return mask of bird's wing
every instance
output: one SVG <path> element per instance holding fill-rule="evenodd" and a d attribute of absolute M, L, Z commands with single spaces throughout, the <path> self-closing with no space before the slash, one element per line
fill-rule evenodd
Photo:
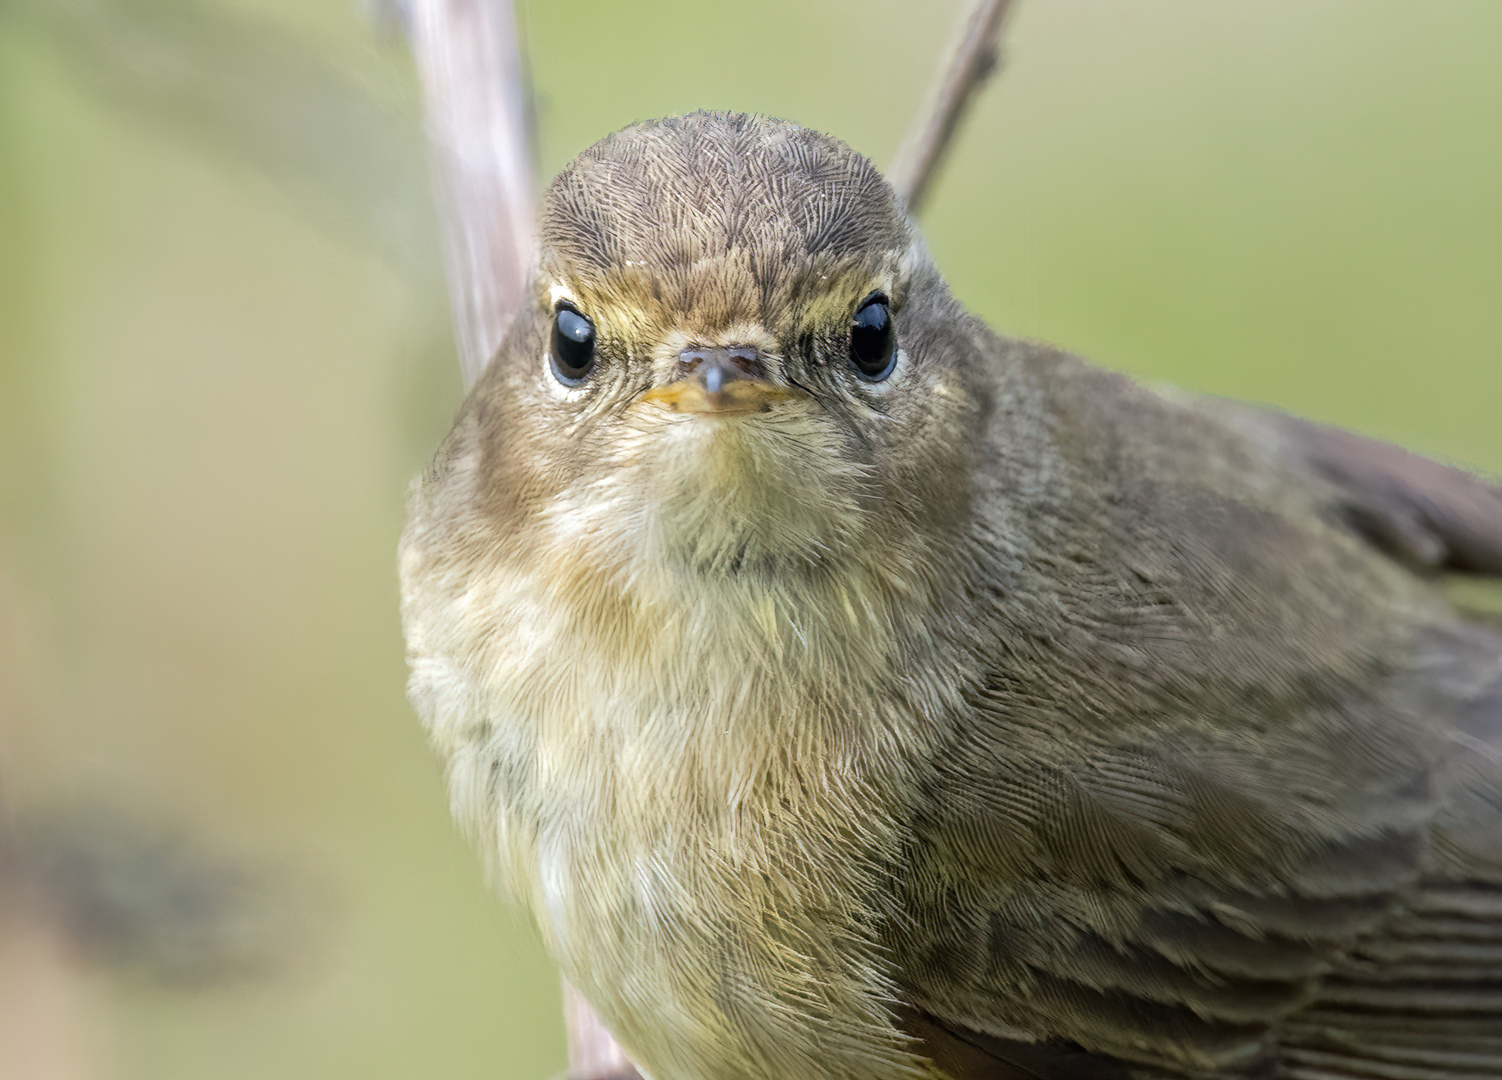
<path fill-rule="evenodd" d="M 1256 410 L 1217 419 L 1203 403 L 1182 412 L 1090 371 L 1060 369 L 1055 442 L 1073 454 L 1082 478 L 1053 509 L 1059 535 L 999 589 L 991 667 L 971 709 L 934 765 L 903 909 L 911 916 L 896 944 L 914 1031 L 955 1076 L 976 1080 L 1197 1076 L 1435 1080 L 1502 1075 L 1502 638 L 1417 601 L 1366 544 L 1417 569 L 1502 573 L 1502 493 L 1482 480 L 1383 444 Z M 1280 504 L 1237 479 L 1248 460 L 1286 471 L 1277 495 L 1306 485 L 1311 499 Z M 1248 459 L 1214 441 L 1228 418 L 1264 450 Z"/>
<path fill-rule="evenodd" d="M 1274 1076 L 1297 1080 L 1385 1077 L 1389 1080 L 1458 1080 L 1502 1076 L 1502 677 L 1477 690 L 1457 730 L 1458 751 L 1432 775 L 1380 767 L 1354 787 L 1326 778 L 1327 806 L 1308 801 L 1321 784 L 1316 763 L 1281 794 L 1269 770 L 1191 744 L 1094 751 L 1072 763 L 1015 759 L 1002 772 L 976 746 L 958 748 L 937 779 L 944 790 L 923 826 L 929 851 L 918 858 L 908 963 L 913 1031 L 952 1074 L 965 1080 L 1125 1080 L 1129 1075 Z M 1360 808 L 1358 792 L 1383 775 L 1390 789 Z M 1502 641 L 1485 634 L 1481 640 L 1502 664 Z M 1421 810 L 1433 794 L 1442 804 L 1434 817 Z"/>
<path fill-rule="evenodd" d="M 1279 1031 L 1280 1058 L 1290 1080 L 1341 1080 L 1354 1075 L 1409 1080 L 1457 1080 L 1502 1076 L 1502 650 L 1493 644 L 1492 679 L 1466 701 L 1452 734 L 1457 750 L 1436 777 L 1445 801 L 1433 828 L 1426 877 L 1404 896 L 1401 906 L 1377 931 L 1360 939 L 1321 983 L 1315 1003 L 1288 1018 Z"/>
<path fill-rule="evenodd" d="M 1417 455 L 1396 445 L 1269 410 L 1254 409 L 1238 403 L 1216 403 L 1236 425 L 1260 438 L 1293 470 L 1309 474 L 1326 484 L 1333 509 L 1347 525 L 1384 552 L 1418 570 L 1502 575 L 1502 486 L 1466 471 Z"/>
<path fill-rule="evenodd" d="M 923 828 L 926 849 L 918 861 L 907 969 L 913 1003 L 940 1060 L 967 1061 L 966 1080 L 1126 1075 L 1124 1062 L 1154 1065 L 1174 1073 L 1232 1076 L 1252 1073 L 1272 1055 L 1274 1026 L 1315 1000 L 1322 979 L 1351 945 L 1384 922 L 1399 891 L 1415 879 L 1424 848 L 1421 778 L 1391 772 L 1381 814 L 1358 808 L 1347 791 L 1309 772 L 1296 780 L 1297 794 L 1281 793 L 1273 770 L 1205 744 L 1097 749 L 1072 763 L 1022 755 L 998 770 L 959 746 L 937 779 L 943 790 Z M 1326 787 L 1337 806 L 1305 802 Z M 1003 723 L 1000 737 L 1027 736 Z"/>

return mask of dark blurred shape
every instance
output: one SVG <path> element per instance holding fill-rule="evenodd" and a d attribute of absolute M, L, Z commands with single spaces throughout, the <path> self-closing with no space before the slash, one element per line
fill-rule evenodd
<path fill-rule="evenodd" d="M 276 974 L 313 942 L 316 906 L 306 890 L 286 876 L 233 859 L 184 831 L 141 820 L 114 807 L 35 814 L 0 832 L 0 908 L 9 908 L 57 931 L 90 962 L 133 971 L 172 984 L 197 986 Z"/>
<path fill-rule="evenodd" d="M 1287 417 L 1281 425 L 1292 443 L 1317 472 L 1347 494 L 1346 515 L 1359 532 L 1394 557 L 1421 570 L 1490 574 L 1502 574 L 1502 548 L 1496 538 L 1502 534 L 1502 488 L 1396 446 L 1348 432 Z"/>

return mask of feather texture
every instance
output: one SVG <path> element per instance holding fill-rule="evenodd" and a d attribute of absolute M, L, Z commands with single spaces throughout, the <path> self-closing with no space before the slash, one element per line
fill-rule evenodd
<path fill-rule="evenodd" d="M 1383 445 L 1241 405 L 1149 391 L 1051 349 L 997 337 L 958 306 L 871 164 L 831 138 L 766 118 L 709 113 L 634 126 L 598 144 L 562 172 L 545 199 L 532 305 L 520 315 L 414 497 L 402 547 L 403 609 L 415 703 L 448 767 L 452 802 L 504 892 L 533 912 L 548 948 L 653 1080 L 1382 1080 L 1449 1080 L 1502 1075 L 1502 635 L 1452 612 L 1432 585 L 1435 572 L 1502 572 L 1502 491 L 1478 478 Z M 687 377 L 704 349 L 738 350 L 776 391 L 776 407 L 733 417 L 667 412 L 646 393 Z M 890 306 L 898 350 L 891 374 L 874 381 L 851 368 L 848 336 L 856 307 L 877 294 Z M 590 376 L 566 385 L 548 373 L 549 321 L 560 302 L 592 325 Z"/>

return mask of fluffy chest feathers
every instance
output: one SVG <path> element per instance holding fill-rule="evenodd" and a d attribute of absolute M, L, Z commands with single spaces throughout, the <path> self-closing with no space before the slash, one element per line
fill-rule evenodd
<path fill-rule="evenodd" d="M 597 560 L 583 556 L 569 535 L 591 530 L 590 511 L 564 508 L 549 517 L 542 561 L 500 566 L 470 579 L 425 613 L 412 690 L 439 746 L 452 756 L 480 748 L 497 762 L 479 791 L 470 792 L 456 776 L 455 794 L 468 823 L 483 830 L 494 800 L 519 821 L 535 821 L 564 802 L 571 812 L 547 814 L 588 832 L 603 829 L 620 842 L 679 848 L 701 846 L 706 827 L 720 837 L 718 856 L 760 873 L 769 832 L 800 825 L 814 834 L 836 817 L 843 838 L 853 807 L 882 812 L 907 784 L 899 774 L 927 756 L 933 715 L 956 706 L 964 684 L 952 645 L 926 632 L 912 606 L 924 599 L 886 570 L 866 565 L 814 573 L 788 584 L 751 573 L 699 573 L 658 560 Z M 633 550 L 628 539 L 594 536 L 601 549 Z M 471 632 L 479 620 L 489 624 L 484 635 Z"/>
<path fill-rule="evenodd" d="M 656 1063 L 656 1075 L 830 1076 L 828 1032 L 844 1032 L 852 1077 L 908 1075 L 912 1061 L 884 1006 L 894 992 L 875 943 L 892 919 L 893 873 L 920 773 L 932 757 L 938 716 L 955 708 L 970 681 L 956 637 L 934 627 L 936 575 L 916 572 L 898 548 L 772 575 L 744 525 L 689 498 L 652 510 L 639 503 L 655 494 L 642 483 L 601 482 L 553 501 L 529 538 L 512 536 L 513 553 L 408 606 L 413 697 L 448 765 L 454 811 L 477 839 L 503 891 L 532 910 L 550 949 L 628 1047 Z M 800 524 L 795 496 L 778 519 L 813 533 L 818 522 Z"/>

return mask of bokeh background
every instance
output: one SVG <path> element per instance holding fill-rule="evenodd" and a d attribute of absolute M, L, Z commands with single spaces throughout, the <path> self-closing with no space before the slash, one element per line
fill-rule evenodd
<path fill-rule="evenodd" d="M 16 1076 L 129 1080 L 464 1078 L 543 1080 L 564 1067 L 556 976 L 525 925 L 488 899 L 474 859 L 448 822 L 440 774 L 405 703 L 393 560 L 406 487 L 441 436 L 459 395 L 411 70 L 388 8 L 345 0 L 0 0 L 0 799 L 34 865 L 52 860 L 77 873 L 33 873 L 27 901 L 0 901 L 0 1002 Z M 932 248 L 960 298 L 1004 331 L 1052 340 L 1138 377 L 1267 402 L 1494 472 L 1502 470 L 1502 4 L 1478 0 L 1417 5 L 1386 0 L 1020 0 L 1003 72 L 966 123 L 925 217 Z M 759 4 L 553 2 L 521 4 L 534 77 L 543 175 L 603 134 L 635 119 L 705 107 L 765 111 L 832 132 L 885 163 L 914 111 L 958 5 L 887 0 L 766 0 Z M 69 890 L 118 895 L 90 920 L 67 910 Z M 152 903 L 208 920 L 196 939 L 173 939 L 191 918 L 152 916 Z"/>

